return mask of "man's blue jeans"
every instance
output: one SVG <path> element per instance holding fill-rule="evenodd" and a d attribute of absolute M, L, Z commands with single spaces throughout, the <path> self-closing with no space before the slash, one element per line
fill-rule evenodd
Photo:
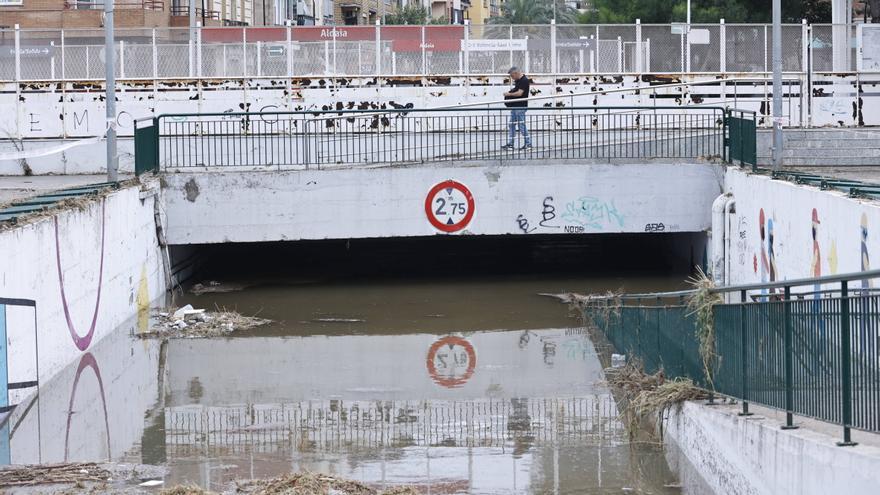
<path fill-rule="evenodd" d="M 509 130 L 508 137 L 508 145 L 514 146 L 515 142 L 515 138 L 517 129 L 518 127 L 525 141 L 524 145 L 531 146 L 531 141 L 525 120 L 527 108 L 513 108 L 511 112 L 508 126 Z"/>

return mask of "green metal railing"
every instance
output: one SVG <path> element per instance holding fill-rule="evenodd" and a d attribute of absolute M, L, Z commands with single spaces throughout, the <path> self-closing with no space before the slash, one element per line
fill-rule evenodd
<path fill-rule="evenodd" d="M 618 352 L 641 358 L 648 373 L 663 369 L 667 376 L 686 377 L 703 387 L 742 400 L 744 416 L 749 414 L 748 403 L 756 403 L 787 412 L 784 428 L 796 428 L 792 416 L 799 415 L 838 424 L 843 427 L 843 441 L 838 445 L 852 445 L 851 428 L 880 433 L 880 293 L 871 287 L 872 279 L 880 278 L 880 270 L 854 274 L 788 281 L 779 283 L 719 288 L 714 290 L 729 301 L 714 306 L 715 358 L 709 383 L 700 357 L 695 318 L 684 302 L 689 292 L 630 295 L 593 303 L 586 307 L 585 316 L 601 329 Z"/>
<path fill-rule="evenodd" d="M 520 149 L 527 142 L 517 131 L 515 149 L 505 149 L 512 121 L 511 109 L 502 107 L 481 108 L 415 109 L 410 107 L 379 110 L 351 110 L 339 106 L 320 111 L 192 114 L 165 114 L 137 121 L 135 127 L 135 160 L 137 173 L 173 169 L 214 169 L 228 167 L 252 169 L 318 169 L 336 166 L 405 164 L 448 161 L 578 159 L 609 161 L 617 159 L 687 159 L 716 157 L 728 161 L 728 148 L 736 150 L 735 160 L 743 162 L 749 142 L 754 155 L 754 136 L 745 136 L 755 132 L 754 113 L 737 111 L 735 117 L 726 109 L 718 107 L 579 107 L 555 106 L 548 102 L 543 106 L 529 108 L 522 121 L 528 128 L 532 146 Z M 735 148 L 731 144 L 728 132 L 731 121 L 737 126 Z"/>

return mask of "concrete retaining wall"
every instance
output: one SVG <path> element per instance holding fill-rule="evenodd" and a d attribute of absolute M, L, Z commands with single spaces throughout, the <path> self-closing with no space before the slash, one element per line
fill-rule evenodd
<path fill-rule="evenodd" d="M 135 119 L 166 113 L 189 113 L 259 111 L 324 111 L 342 109 L 380 109 L 411 105 L 415 108 L 439 108 L 499 100 L 508 87 L 505 76 L 453 76 L 380 78 L 366 77 L 326 79 L 286 78 L 237 80 L 122 81 L 118 84 L 116 122 L 120 136 L 132 136 Z M 770 90 L 765 82 L 714 83 L 700 86 L 625 93 L 608 93 L 577 97 L 572 94 L 674 83 L 713 80 L 719 74 L 671 75 L 617 75 L 587 76 L 586 75 L 534 76 L 533 97 L 559 96 L 560 113 L 572 106 L 729 106 L 758 112 L 759 125 L 769 126 Z M 13 110 L 0 114 L 0 153 L 14 151 L 16 147 L 38 149 L 58 144 L 59 138 L 75 139 L 100 135 L 106 127 L 103 86 L 95 80 L 64 83 L 0 83 L 0 106 Z M 791 126 L 880 126 L 880 94 L 875 90 L 880 78 L 864 75 L 814 74 L 812 106 L 805 104 L 811 91 L 796 83 L 787 89 L 784 104 L 786 123 Z M 59 156 L 31 158 L 28 163 L 35 173 L 102 173 L 104 160 L 102 146 L 89 145 L 69 150 Z M 132 140 L 122 139 L 120 143 L 122 170 L 133 171 Z M 23 174 L 22 168 L 17 161 L 0 161 L 0 174 Z M 532 104 L 551 106 L 555 104 L 545 101 Z"/>
<path fill-rule="evenodd" d="M 0 297 L 33 299 L 37 302 L 36 337 L 33 311 L 28 308 L 17 308 L 7 312 L 7 333 L 9 382 L 19 382 L 40 379 L 43 383 L 69 364 L 78 360 L 104 337 L 134 315 L 138 316 L 137 327 L 142 330 L 146 328 L 151 302 L 164 295 L 166 286 L 164 269 L 157 239 L 154 209 L 161 196 L 157 179 L 144 184 L 125 187 L 77 208 L 66 209 L 30 223 L 0 232 L 0 257 L 3 261 L 0 279 Z M 10 392 L 11 403 L 16 405 L 31 389 Z M 39 353 L 39 366 L 37 371 L 37 349 Z"/>
<path fill-rule="evenodd" d="M 871 257 L 876 258 L 872 267 L 880 266 L 880 204 L 874 201 L 854 199 L 836 191 L 822 191 L 817 188 L 769 178 L 763 175 L 755 175 L 730 167 L 725 176 L 725 189 L 732 194 L 736 202 L 735 213 L 727 217 L 727 284 L 739 284 L 856 272 L 872 268 Z M 812 234 L 815 225 L 815 240 Z M 814 224 L 814 215 L 818 222 Z"/>
<path fill-rule="evenodd" d="M 446 232 L 429 221 L 431 216 L 458 224 L 452 233 L 481 235 L 528 234 L 703 232 L 710 226 L 710 205 L 720 191 L 723 172 L 720 166 L 709 164 L 592 165 L 538 162 L 534 164 L 392 168 L 268 172 L 182 173 L 166 175 L 167 188 L 168 239 L 170 244 L 189 244 L 317 239 L 379 238 L 401 236 L 431 236 Z M 429 200 L 430 190 L 450 179 L 459 182 L 472 193 L 473 205 L 469 206 L 459 190 L 444 194 L 445 187 Z M 452 217 L 435 214 L 455 209 Z"/>
<path fill-rule="evenodd" d="M 880 448 L 862 445 L 844 448 L 836 446 L 834 437 L 808 429 L 782 431 L 776 421 L 759 416 L 752 416 L 747 419 L 737 416 L 737 406 L 707 406 L 687 401 L 681 407 L 670 410 L 668 419 L 665 423 L 665 439 L 674 443 L 680 454 L 686 458 L 716 494 L 735 495 L 815 495 L 833 494 L 866 495 L 875 494 L 880 483 Z"/>

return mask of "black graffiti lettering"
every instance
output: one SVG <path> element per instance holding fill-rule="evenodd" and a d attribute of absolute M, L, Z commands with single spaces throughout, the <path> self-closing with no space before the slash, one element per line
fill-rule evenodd
<path fill-rule="evenodd" d="M 261 120 L 269 125 L 275 125 L 279 120 L 279 116 L 275 113 L 270 113 L 269 119 L 264 113 L 268 110 L 271 111 L 280 108 L 276 105 L 266 105 L 260 109 L 260 116 Z"/>
<path fill-rule="evenodd" d="M 133 127 L 133 116 L 128 112 L 124 110 L 118 113 L 116 121 L 117 127 L 122 128 L 129 128 Z"/>
<path fill-rule="evenodd" d="M 568 225 L 564 227 L 564 229 L 565 233 L 574 234 L 579 234 L 584 232 L 585 231 L 585 227 L 578 225 Z"/>
<path fill-rule="evenodd" d="M 556 209 L 553 203 L 554 200 L 552 196 L 546 196 L 543 202 L 542 219 L 538 224 L 542 227 L 555 228 L 560 228 L 560 226 L 552 225 L 548 225 L 548 223 L 556 218 Z"/>
<path fill-rule="evenodd" d="M 30 119 L 29 123 L 30 125 L 30 131 L 33 132 L 38 132 L 43 130 L 37 125 L 41 123 L 40 122 L 37 118 L 37 117 L 34 113 L 30 113 L 29 115 Z"/>
<path fill-rule="evenodd" d="M 73 113 L 73 122 L 74 130 L 78 130 L 85 122 L 85 130 L 88 131 L 88 109 L 83 110 L 82 114 L 80 117 L 75 110 Z"/>
<path fill-rule="evenodd" d="M 654 233 L 659 232 L 663 232 L 666 230 L 666 226 L 662 223 L 648 223 L 645 227 L 645 232 L 649 232 Z"/>
<path fill-rule="evenodd" d="M 521 213 L 516 219 L 519 229 L 524 233 L 529 233 L 535 230 L 535 228 L 531 228 L 528 220 Z"/>

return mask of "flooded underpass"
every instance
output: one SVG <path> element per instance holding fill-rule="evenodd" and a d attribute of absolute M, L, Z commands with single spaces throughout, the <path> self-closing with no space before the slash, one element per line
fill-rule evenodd
<path fill-rule="evenodd" d="M 319 472 L 359 481 L 379 490 L 407 484 L 422 493 L 682 493 L 681 479 L 657 444 L 631 442 L 603 376 L 603 367 L 591 339 L 574 314 L 546 293 L 674 290 L 684 287 L 700 238 L 684 235 L 497 239 L 474 238 L 269 244 L 204 248 L 198 275 L 174 301 L 174 306 L 231 310 L 272 320 L 268 325 L 222 337 L 160 340 L 135 338 L 136 323 L 118 330 L 49 383 L 16 426 L 12 446 L 43 462 L 106 461 L 164 466 L 164 487 L 194 484 L 213 491 L 230 490 L 236 480 L 274 477 L 291 472 Z"/>

